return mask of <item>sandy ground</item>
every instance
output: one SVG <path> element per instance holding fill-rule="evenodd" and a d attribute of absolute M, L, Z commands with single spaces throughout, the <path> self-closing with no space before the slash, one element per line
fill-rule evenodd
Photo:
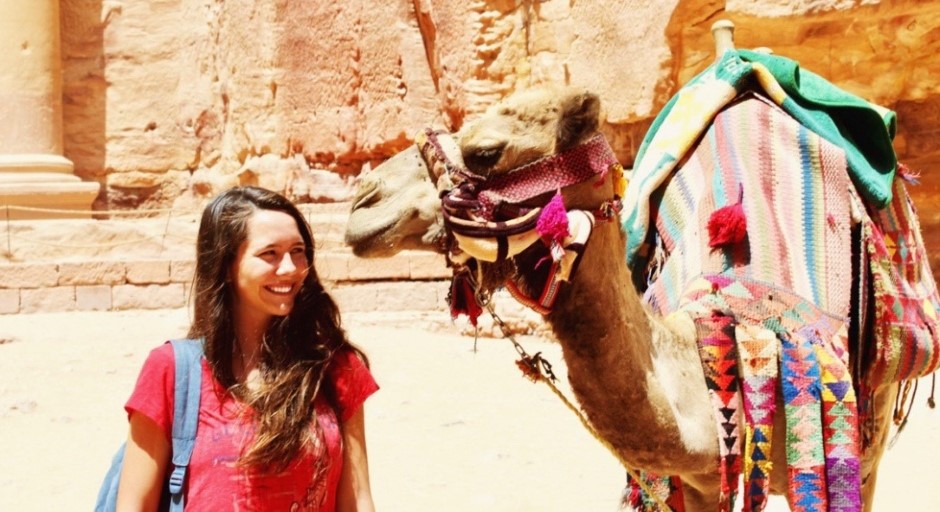
<path fill-rule="evenodd" d="M 351 316 L 345 320 L 352 339 L 367 351 L 382 389 L 367 402 L 367 430 L 374 495 L 379 511 L 615 511 L 624 475 L 614 458 L 584 430 L 577 420 L 546 387 L 525 381 L 513 363 L 516 352 L 506 340 L 480 339 L 474 354 L 473 339 L 460 334 L 419 329 L 421 321 L 391 326 L 374 318 Z M 147 352 L 166 338 L 183 335 L 188 321 L 186 310 L 140 312 L 43 314 L 0 317 L 0 358 L 0 511 L 89 511 L 111 456 L 126 434 L 126 421 L 122 407 Z M 925 406 L 929 379 L 923 380 L 910 425 L 883 462 L 876 511 L 940 511 L 940 491 L 935 464 L 940 456 L 940 413 Z M 529 352 L 542 351 L 564 380 L 564 369 L 557 345 L 532 338 L 521 339 Z M 771 511 L 787 510 L 780 500 L 773 501 Z"/>

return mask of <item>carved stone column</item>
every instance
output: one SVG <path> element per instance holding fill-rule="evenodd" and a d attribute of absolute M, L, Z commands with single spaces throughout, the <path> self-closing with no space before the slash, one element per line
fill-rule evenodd
<path fill-rule="evenodd" d="M 92 202 L 98 194 L 100 184 L 92 182 L 84 182 L 74 175 L 72 162 L 63 156 L 62 91 L 59 9 L 58 0 L 0 0 L 0 221 L 8 214 L 14 219 L 64 217 L 85 217 L 90 215 Z M 15 206 L 79 210 L 72 213 L 62 213 L 18 210 Z"/>

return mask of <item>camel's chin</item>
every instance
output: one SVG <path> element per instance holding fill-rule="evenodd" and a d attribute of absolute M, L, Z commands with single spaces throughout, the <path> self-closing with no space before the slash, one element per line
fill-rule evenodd
<path fill-rule="evenodd" d="M 395 246 L 399 238 L 392 236 L 396 231 L 398 222 L 385 220 L 400 218 L 397 212 L 385 212 L 362 209 L 360 210 L 353 210 L 347 222 L 347 227 L 344 237 L 345 244 L 350 247 L 357 256 L 364 257 L 380 257 L 372 255 L 379 254 L 394 253 L 399 250 Z"/>

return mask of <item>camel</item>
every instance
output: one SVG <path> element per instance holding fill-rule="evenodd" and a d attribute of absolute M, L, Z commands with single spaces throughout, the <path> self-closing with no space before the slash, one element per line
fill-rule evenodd
<path fill-rule="evenodd" d="M 681 480 L 684 511 L 714 510 L 723 499 L 722 478 L 717 468 L 720 458 L 719 427 L 700 355 L 696 322 L 689 313 L 680 309 L 664 316 L 655 313 L 635 285 L 638 281 L 626 263 L 626 240 L 617 211 L 609 209 L 620 173 L 603 171 L 586 180 L 559 187 L 565 210 L 588 212 L 607 211 L 607 215 L 593 216 L 589 239 L 572 251 L 581 253 L 569 281 L 560 283 L 555 301 L 542 311 L 562 349 L 571 388 L 590 423 L 627 466 L 655 475 L 675 475 Z M 547 156 L 561 154 L 598 139 L 601 105 L 597 95 L 575 87 L 545 86 L 519 92 L 494 105 L 451 137 L 443 133 L 433 141 L 450 170 L 463 168 L 484 184 L 508 176 Z M 461 187 L 460 179 L 427 162 L 418 145 L 412 146 L 361 177 L 344 238 L 355 254 L 365 258 L 391 256 L 405 247 L 446 251 L 454 236 L 446 227 L 446 196 Z M 509 282 L 522 297 L 539 297 L 551 259 L 543 242 L 492 257 L 500 249 L 475 247 L 468 242 L 452 253 L 456 267 L 475 260 L 478 292 L 484 296 Z M 861 498 L 865 511 L 871 511 L 878 464 L 888 437 L 897 384 L 891 383 L 874 390 L 871 441 L 861 454 Z M 788 495 L 786 439 L 788 430 L 782 413 L 774 415 L 769 492 Z M 544 190 L 514 206 L 546 209 L 556 192 Z M 782 411 L 785 406 L 778 392 L 775 410 Z M 796 508 L 795 496 L 789 495 L 790 506 Z"/>

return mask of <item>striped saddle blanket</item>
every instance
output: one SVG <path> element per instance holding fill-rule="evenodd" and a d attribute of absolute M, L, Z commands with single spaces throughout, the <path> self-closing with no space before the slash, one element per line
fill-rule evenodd
<path fill-rule="evenodd" d="M 630 265 L 653 311 L 663 315 L 685 310 L 696 322 L 702 361 L 715 409 L 720 441 L 722 489 L 718 510 L 732 510 L 740 476 L 744 477 L 744 510 L 764 510 L 768 499 L 772 432 L 775 414 L 785 414 L 787 468 L 790 499 L 795 510 L 857 511 L 862 509 L 860 458 L 867 446 L 869 397 L 879 385 L 915 379 L 935 371 L 940 363 L 940 300 L 924 249 L 915 213 L 901 178 L 894 178 L 891 201 L 884 209 L 872 205 L 858 193 L 848 173 L 845 151 L 805 127 L 761 94 L 744 93 L 722 109 L 649 199 L 649 229 L 643 241 L 645 249 Z M 747 227 L 742 239 L 716 247 L 709 235 L 715 211 L 736 205 Z M 681 482 L 674 478 L 645 475 L 674 510 L 681 510 Z M 625 505 L 635 510 L 654 510 L 651 500 L 633 484 L 625 495 Z M 778 391 L 782 393 L 783 411 L 774 410 Z"/>

